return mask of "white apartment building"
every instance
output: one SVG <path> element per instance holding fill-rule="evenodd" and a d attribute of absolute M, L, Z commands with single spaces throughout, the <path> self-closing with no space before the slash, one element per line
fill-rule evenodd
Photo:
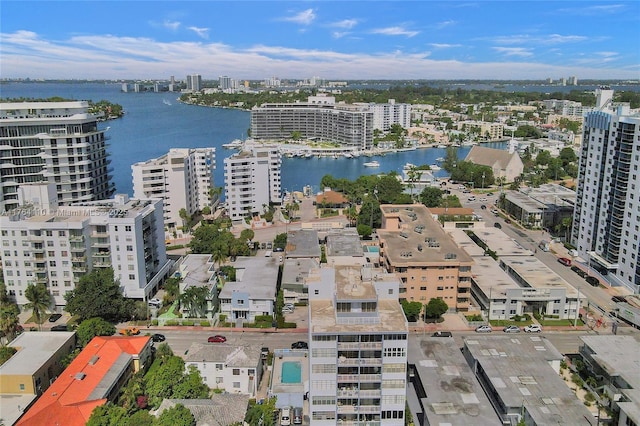
<path fill-rule="evenodd" d="M 398 124 L 405 129 L 409 128 L 411 124 L 411 105 L 403 103 L 396 103 L 394 99 L 389 99 L 387 104 L 368 103 L 369 107 L 373 114 L 373 128 L 379 130 L 386 131 L 390 129 L 393 124 Z"/>
<path fill-rule="evenodd" d="M 21 184 L 54 182 L 59 205 L 82 201 L 89 201 L 109 198 L 115 190 L 111 180 L 106 141 L 105 130 L 98 129 L 96 116 L 89 113 L 89 104 L 85 101 L 69 101 L 65 102 L 36 102 L 0 103 L 0 211 L 7 211 L 19 206 L 17 191 Z"/>
<path fill-rule="evenodd" d="M 162 214 L 162 199 L 143 200 L 129 199 L 127 195 L 119 194 L 114 199 L 74 204 L 50 212 L 35 206 L 18 209 L 14 214 L 0 216 L 0 226 L 3 275 L 9 295 L 20 305 L 27 303 L 24 291 L 29 284 L 44 283 L 52 294 L 54 306 L 65 306 L 64 293 L 73 290 L 81 277 L 95 268 L 113 268 L 115 280 L 119 281 L 124 297 L 136 299 L 147 299 L 156 292 L 170 270 L 172 262 L 167 259 L 164 241 Z"/>
<path fill-rule="evenodd" d="M 197 74 L 192 74 L 194 75 L 188 75 L 186 79 L 186 88 L 188 91 L 195 92 L 199 92 L 202 88 L 202 79 L 201 75 Z"/>
<path fill-rule="evenodd" d="M 233 220 L 241 220 L 248 214 L 258 213 L 262 214 L 265 206 L 281 203 L 281 155 L 276 146 L 245 144 L 245 150 L 236 153 L 229 157 L 224 159 L 225 192 L 226 206 L 229 217 Z"/>
<path fill-rule="evenodd" d="M 183 220 L 180 216 L 180 210 L 184 208 L 189 216 L 207 207 L 211 207 L 213 202 L 218 201 L 211 199 L 210 190 L 214 188 L 215 148 L 176 148 L 161 157 L 132 165 L 133 184 L 134 198 L 161 198 L 164 202 L 164 224 L 169 229 L 174 229 L 183 226 Z"/>
<path fill-rule="evenodd" d="M 640 251 L 638 238 L 640 234 L 640 174 L 638 170 L 640 163 L 640 115 L 637 111 L 632 113 L 627 105 L 612 104 L 613 90 L 601 87 L 597 92 L 596 110 L 586 115 L 584 123 L 583 141 L 580 159 L 576 201 L 573 219 L 572 240 L 582 258 L 587 259 L 595 270 L 607 274 L 603 277 L 614 285 L 624 285 L 636 293 L 640 292 Z"/>
<path fill-rule="evenodd" d="M 485 138 L 490 140 L 501 139 L 504 137 L 504 124 L 502 123 L 479 121 L 466 120 L 464 121 L 458 121 L 457 126 L 458 130 L 464 130 L 469 131 L 475 128 L 478 133 L 480 137 Z"/>
<path fill-rule="evenodd" d="M 307 279 L 309 290 L 309 404 L 311 425 L 355 424 L 403 425 L 406 399 L 406 378 L 408 325 L 399 301 L 399 279 L 393 274 L 389 274 L 367 267 L 341 266 L 316 269 Z"/>

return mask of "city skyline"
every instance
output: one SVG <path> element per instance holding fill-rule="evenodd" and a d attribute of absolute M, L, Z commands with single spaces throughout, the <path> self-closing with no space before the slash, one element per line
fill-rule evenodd
<path fill-rule="evenodd" d="M 442 2 L 385 1 L 255 2 L 207 1 L 187 2 L 165 1 L 108 2 L 8 1 L 2 4 L 0 47 L 3 78 L 64 79 L 166 79 L 170 74 L 181 80 L 189 74 L 200 74 L 208 80 L 225 74 L 235 79 L 298 78 L 319 77 L 332 80 L 367 79 L 558 79 L 576 76 L 580 79 L 640 79 L 639 31 L 637 25 L 640 3 L 632 1 L 575 2 L 463 1 Z"/>

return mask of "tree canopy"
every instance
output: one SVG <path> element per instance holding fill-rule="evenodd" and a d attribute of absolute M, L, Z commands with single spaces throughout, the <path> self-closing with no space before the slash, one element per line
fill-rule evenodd
<path fill-rule="evenodd" d="M 79 282 L 75 289 L 70 291 L 65 294 L 66 305 L 65 310 L 72 315 L 78 316 L 81 321 L 90 318 L 99 317 L 107 321 L 114 323 L 120 322 L 126 320 L 130 320 L 134 312 L 135 304 L 133 300 L 125 298 L 121 292 L 118 283 L 114 281 L 112 268 L 98 268 L 81 277 Z"/>
<path fill-rule="evenodd" d="M 425 317 L 431 319 L 436 319 L 440 317 L 448 311 L 448 306 L 444 300 L 436 298 L 431 298 L 425 307 Z"/>
<path fill-rule="evenodd" d="M 401 305 L 405 314 L 407 321 L 412 322 L 417 321 L 419 317 L 423 307 L 422 303 L 415 301 L 410 301 L 402 300 Z"/>
<path fill-rule="evenodd" d="M 149 375 L 145 385 L 146 393 L 149 398 L 149 404 L 154 407 L 158 407 L 164 398 L 181 398 L 185 399 L 206 398 L 209 391 L 207 386 L 203 382 L 198 370 L 191 366 L 185 374 L 185 365 L 183 359 L 174 355 L 165 359 L 161 366 L 157 369 L 153 375 Z"/>
<path fill-rule="evenodd" d="M 25 298 L 29 301 L 24 306 L 25 309 L 31 309 L 39 328 L 44 321 L 45 312 L 46 313 L 50 306 L 52 297 L 45 285 L 42 282 L 37 284 L 29 284 L 25 290 Z"/>
<path fill-rule="evenodd" d="M 110 336 L 115 334 L 116 330 L 114 325 L 101 318 L 98 317 L 92 318 L 82 321 L 76 330 L 79 344 L 84 347 L 96 336 Z"/>

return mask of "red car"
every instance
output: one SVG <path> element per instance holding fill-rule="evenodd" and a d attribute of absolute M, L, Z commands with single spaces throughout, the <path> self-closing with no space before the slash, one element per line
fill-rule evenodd
<path fill-rule="evenodd" d="M 558 257 L 558 262 L 566 266 L 571 266 L 571 264 L 572 264 L 570 259 L 563 257 L 559 258 Z"/>
<path fill-rule="evenodd" d="M 219 335 L 215 335 L 208 338 L 208 342 L 211 343 L 221 343 L 226 342 L 227 339 L 223 336 Z"/>

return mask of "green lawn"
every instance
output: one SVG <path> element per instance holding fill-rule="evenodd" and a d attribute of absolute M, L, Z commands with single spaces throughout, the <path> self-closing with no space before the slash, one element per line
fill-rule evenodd
<path fill-rule="evenodd" d="M 531 324 L 532 322 L 531 320 L 527 321 L 525 320 L 521 321 L 503 320 L 490 320 L 489 322 L 492 326 L 501 327 L 512 325 L 514 325 L 522 327 Z"/>
<path fill-rule="evenodd" d="M 559 320 L 561 319 L 546 320 L 542 319 L 538 322 L 543 326 L 573 326 L 574 324 L 574 320 L 565 319 Z M 584 321 L 583 323 L 581 319 L 578 319 L 576 323 L 579 327 L 580 326 L 584 325 Z"/>

